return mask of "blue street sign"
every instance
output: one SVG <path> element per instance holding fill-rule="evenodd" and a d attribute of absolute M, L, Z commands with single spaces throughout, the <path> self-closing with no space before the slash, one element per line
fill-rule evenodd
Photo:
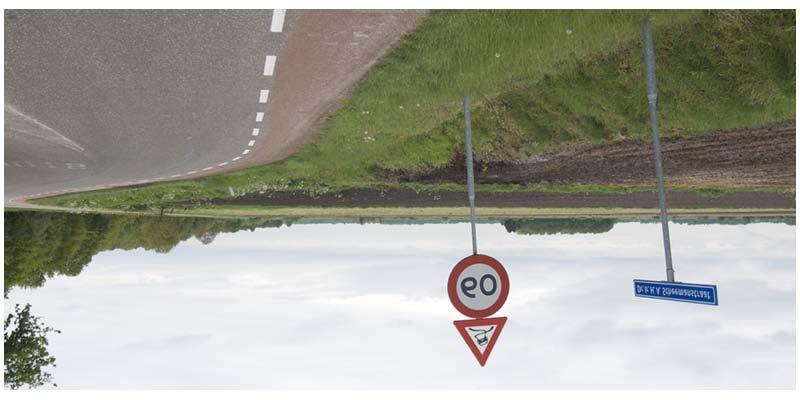
<path fill-rule="evenodd" d="M 658 281 L 640 280 L 634 279 L 634 296 L 641 297 L 694 303 L 710 305 L 718 305 L 717 290 L 715 285 L 694 284 Z"/>

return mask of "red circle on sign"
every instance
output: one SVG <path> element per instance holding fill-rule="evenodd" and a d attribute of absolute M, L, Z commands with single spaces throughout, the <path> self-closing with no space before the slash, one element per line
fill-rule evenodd
<path fill-rule="evenodd" d="M 453 305 L 459 312 L 468 317 L 475 318 L 485 318 L 497 312 L 504 304 L 508 296 L 510 283 L 507 272 L 500 262 L 490 256 L 479 254 L 475 254 L 467 257 L 458 262 L 451 272 L 448 281 L 447 287 L 449 299 Z M 459 298 L 457 292 L 457 282 L 458 278 L 465 269 L 476 264 L 484 264 L 490 267 L 497 273 L 501 283 L 501 288 L 499 296 L 493 305 L 487 308 L 480 310 L 471 309 L 464 304 Z"/>

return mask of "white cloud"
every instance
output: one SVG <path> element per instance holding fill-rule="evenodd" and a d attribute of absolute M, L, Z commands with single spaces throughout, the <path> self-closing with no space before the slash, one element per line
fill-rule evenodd
<path fill-rule="evenodd" d="M 795 226 L 776 224 L 731 225 L 671 225 L 677 279 L 719 285 L 720 307 L 712 307 L 633 298 L 633 278 L 662 279 L 665 273 L 659 224 L 620 223 L 606 234 L 527 236 L 507 233 L 501 224 L 478 225 L 479 251 L 493 255 L 506 265 L 511 277 L 511 292 L 506 306 L 497 314 L 510 317 L 486 368 L 480 369 L 453 326 L 452 319 L 465 319 L 450 306 L 444 288 L 451 267 L 470 252 L 468 224 L 388 225 L 315 224 L 222 234 L 209 246 L 187 240 L 167 255 L 140 250 L 101 253 L 76 277 L 55 277 L 37 290 L 13 290 L 5 304 L 31 302 L 34 313 L 64 333 L 52 337 L 50 350 L 58 359 L 54 377 L 61 388 L 452 388 L 666 388 L 739 388 L 789 388 L 794 386 L 795 290 Z"/>

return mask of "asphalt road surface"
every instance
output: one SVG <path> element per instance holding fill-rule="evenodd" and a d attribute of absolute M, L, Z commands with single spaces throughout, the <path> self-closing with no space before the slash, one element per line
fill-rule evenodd
<path fill-rule="evenodd" d="M 12 11 L 5 11 L 5 204 L 17 198 L 73 190 L 173 179 L 208 171 L 244 160 L 269 123 L 264 117 L 269 107 L 269 94 L 275 57 L 286 40 L 286 12 L 267 10 L 199 11 Z"/>

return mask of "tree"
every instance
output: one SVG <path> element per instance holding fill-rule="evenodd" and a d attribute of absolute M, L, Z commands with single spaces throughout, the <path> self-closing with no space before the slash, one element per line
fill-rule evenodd
<path fill-rule="evenodd" d="M 514 232 L 518 234 L 535 235 L 568 234 L 589 233 L 604 233 L 610 231 L 614 226 L 617 220 L 608 218 L 537 218 L 533 219 L 510 219 L 502 222 L 508 233 Z"/>
<path fill-rule="evenodd" d="M 47 334 L 51 332 L 61 333 L 60 331 L 45 325 L 37 317 L 30 314 L 30 304 L 26 304 L 21 310 L 18 303 L 14 312 L 10 313 L 4 321 L 4 384 L 12 389 L 18 389 L 26 385 L 32 389 L 49 383 L 57 386 L 52 380 L 51 374 L 42 370 L 46 367 L 51 366 L 55 367 L 55 357 L 51 356 L 47 349 L 48 342 Z"/>
<path fill-rule="evenodd" d="M 34 211 L 4 212 L 4 272 L 4 298 L 12 287 L 36 288 L 42 286 L 47 279 L 57 275 L 77 276 L 96 254 L 106 250 L 143 248 L 163 253 L 169 252 L 182 241 L 194 236 L 207 245 L 216 233 L 268 227 L 280 227 L 285 223 L 280 220 L 262 219 L 235 220 L 231 219 L 188 218 L 118 215 L 55 213 Z"/>

